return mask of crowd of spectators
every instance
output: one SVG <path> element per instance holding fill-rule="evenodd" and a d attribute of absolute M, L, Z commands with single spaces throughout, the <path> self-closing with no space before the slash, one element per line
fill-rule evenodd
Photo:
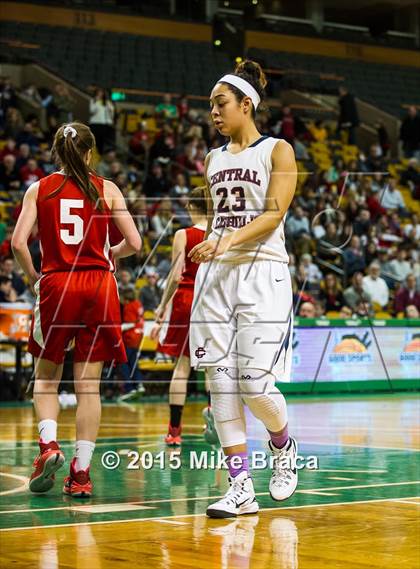
<path fill-rule="evenodd" d="M 286 106 L 258 116 L 258 128 L 262 133 L 286 139 L 293 145 L 302 171 L 311 172 L 299 186 L 286 220 L 286 236 L 293 286 L 296 313 L 302 317 L 333 315 L 348 318 L 385 312 L 393 316 L 418 317 L 420 306 L 420 224 L 419 215 L 406 203 L 401 187 L 408 189 L 412 200 L 418 201 L 420 197 L 419 147 L 403 146 L 408 160 L 393 178 L 389 173 L 389 148 L 378 124 L 378 142 L 367 149 L 359 149 L 356 158 L 346 162 L 337 150 L 343 147 L 336 138 L 345 121 L 338 125 L 303 120 Z M 153 311 L 159 303 L 163 284 L 170 269 L 170 252 L 174 230 L 192 224 L 185 206 L 191 187 L 200 184 L 206 153 L 225 142 L 209 121 L 208 112 L 191 108 L 187 96 L 174 101 L 168 94 L 153 109 L 147 108 L 140 117 L 136 129 L 122 134 L 126 147 L 116 146 L 115 126 L 117 118 L 114 105 L 103 89 L 95 89 L 90 104 L 90 124 L 97 137 L 100 154 L 95 168 L 99 174 L 114 181 L 126 196 L 131 211 L 144 238 L 145 245 L 141 253 L 121 261 L 117 275 L 121 291 L 136 288 L 136 282 L 141 279 L 140 299 L 146 311 Z M 10 243 L 11 234 L 20 210 L 21 197 L 29 185 L 54 171 L 50 150 L 53 135 L 58 125 L 76 118 L 72 97 L 64 85 L 58 84 L 53 92 L 31 85 L 17 92 L 9 79 L 3 78 L 0 83 L 0 302 L 32 299 L 14 263 Z M 28 97 L 47 110 L 47 128 L 41 129 L 37 115 L 23 114 L 19 102 L 21 96 Z M 311 149 L 312 142 L 323 142 L 330 150 L 332 162 L 328 169 L 319 169 Z M 39 269 L 40 255 L 37 235 L 30 238 L 31 251 Z M 404 130 L 414 139 L 412 121 Z"/>

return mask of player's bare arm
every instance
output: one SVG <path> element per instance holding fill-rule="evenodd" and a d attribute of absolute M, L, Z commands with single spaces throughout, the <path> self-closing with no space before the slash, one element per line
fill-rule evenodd
<path fill-rule="evenodd" d="M 208 183 L 207 173 L 210 157 L 210 153 L 205 157 L 204 170 L 205 190 L 207 202 L 207 227 L 205 235 L 205 241 L 208 237 L 210 235 L 214 216 L 213 202 L 210 191 Z"/>
<path fill-rule="evenodd" d="M 182 229 L 175 232 L 172 249 L 172 257 L 171 270 L 168 276 L 165 288 L 160 304 L 156 310 L 156 325 L 152 330 L 151 335 L 152 339 L 157 339 L 157 335 L 169 303 L 176 291 L 181 280 L 185 262 L 186 233 L 184 229 Z"/>
<path fill-rule="evenodd" d="M 216 257 L 221 255 L 231 248 L 251 241 L 255 241 L 274 231 L 280 223 L 288 209 L 295 193 L 297 178 L 297 168 L 293 148 L 285 140 L 280 140 L 273 149 L 272 156 L 272 171 L 266 197 L 265 210 L 262 214 L 243 227 L 219 240 L 205 240 L 190 251 L 189 256 L 195 262 L 207 262 Z"/>
<path fill-rule="evenodd" d="M 142 240 L 131 214 L 128 210 L 126 205 L 125 198 L 117 186 L 112 181 L 104 180 L 104 193 L 105 199 L 112 212 L 112 219 L 124 238 L 119 244 L 110 248 L 114 259 L 127 257 L 140 251 L 142 246 Z"/>
<path fill-rule="evenodd" d="M 32 288 L 40 276 L 35 269 L 32 260 L 28 245 L 28 239 L 37 221 L 37 199 L 39 182 L 34 182 L 26 191 L 23 199 L 22 210 L 17 221 L 15 229 L 13 233 L 11 244 L 14 255 L 18 263 L 24 272 Z"/>

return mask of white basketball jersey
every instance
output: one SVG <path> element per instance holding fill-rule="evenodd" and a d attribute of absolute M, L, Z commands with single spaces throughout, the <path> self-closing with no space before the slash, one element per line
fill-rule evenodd
<path fill-rule="evenodd" d="M 279 139 L 263 136 L 238 154 L 232 154 L 227 149 L 227 144 L 211 151 L 207 171 L 207 180 L 214 206 L 214 216 L 209 239 L 217 239 L 248 224 L 265 210 L 265 201 L 272 168 L 271 155 L 274 147 Z M 284 224 L 286 218 L 286 214 L 279 225 L 272 233 L 260 240 L 246 243 L 232 248 L 217 259 L 222 262 L 240 263 L 258 260 L 275 260 L 288 263 L 289 259 L 285 246 Z"/>

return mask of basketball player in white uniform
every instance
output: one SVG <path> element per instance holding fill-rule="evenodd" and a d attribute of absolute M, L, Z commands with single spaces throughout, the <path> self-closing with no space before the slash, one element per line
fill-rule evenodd
<path fill-rule="evenodd" d="M 212 120 L 220 133 L 230 138 L 227 144 L 210 152 L 206 159 L 206 181 L 209 200 L 209 221 L 205 240 L 193 248 L 189 254 L 193 261 L 201 263 L 196 278 L 190 328 L 190 348 L 192 365 L 199 369 L 206 369 L 209 376 L 215 424 L 229 469 L 230 488 L 223 498 L 207 508 L 207 516 L 222 518 L 257 512 L 259 508 L 249 471 L 245 422 L 243 404 L 265 425 L 270 438 L 268 445 L 275 458 L 269 489 L 273 500 L 284 500 L 292 495 L 297 485 L 296 442 L 288 433 L 287 407 L 284 397 L 275 385 L 275 381 L 290 381 L 293 322 L 292 290 L 284 234 L 285 217 L 296 188 L 297 172 L 293 149 L 286 141 L 260 135 L 255 124 L 255 112 L 263 96 L 266 81 L 259 64 L 246 60 L 237 66 L 235 73 L 222 77 L 213 88 L 210 99 Z"/>

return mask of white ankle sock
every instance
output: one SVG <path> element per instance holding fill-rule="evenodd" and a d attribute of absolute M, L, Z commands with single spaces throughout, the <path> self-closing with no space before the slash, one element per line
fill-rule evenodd
<path fill-rule="evenodd" d="M 89 467 L 91 460 L 95 447 L 95 443 L 91 441 L 83 440 L 77 440 L 76 443 L 76 455 L 75 470 L 77 471 L 81 470 L 85 470 Z"/>
<path fill-rule="evenodd" d="M 46 420 L 41 420 L 38 424 L 38 429 L 40 437 L 43 443 L 48 443 L 52 441 L 57 441 L 57 421 L 49 419 L 44 419 Z"/>

